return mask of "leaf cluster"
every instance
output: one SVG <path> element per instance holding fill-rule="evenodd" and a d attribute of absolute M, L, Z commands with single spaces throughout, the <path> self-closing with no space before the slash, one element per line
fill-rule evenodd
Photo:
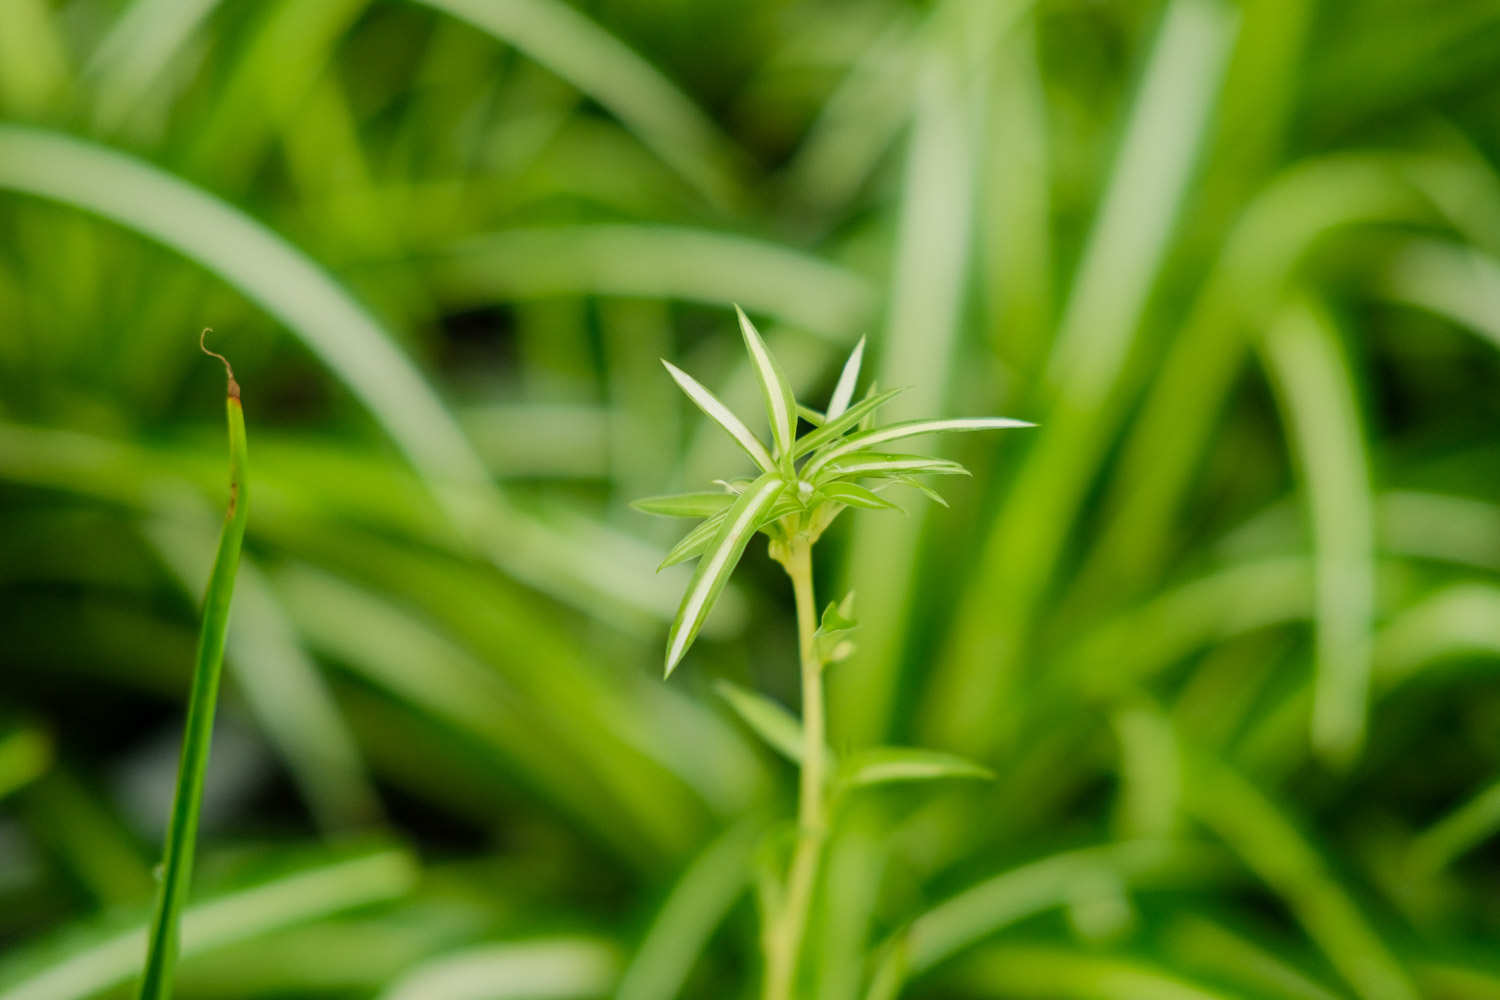
<path fill-rule="evenodd" d="M 703 384 L 665 360 L 662 364 L 686 395 L 736 441 L 757 467 L 754 477 L 721 481 L 722 490 L 651 497 L 634 502 L 636 509 L 653 515 L 702 518 L 666 555 L 662 568 L 695 558 L 700 559 L 669 632 L 665 671 L 669 676 L 691 645 L 751 539 L 759 532 L 768 536 L 772 555 L 783 562 L 794 539 L 812 545 L 844 510 L 851 509 L 900 509 L 885 494 L 892 486 L 909 486 L 942 504 L 942 498 L 922 477 L 970 475 L 961 464 L 948 460 L 885 450 L 890 443 L 925 434 L 1029 427 L 1026 421 L 1000 417 L 908 420 L 877 427 L 873 420 L 878 409 L 901 393 L 900 388 L 877 393 L 873 384 L 858 403 L 852 403 L 866 346 L 862 337 L 845 364 L 826 409 L 820 412 L 797 402 L 784 372 L 743 310 L 736 307 L 740 329 L 760 386 L 771 433 L 769 446 Z"/>

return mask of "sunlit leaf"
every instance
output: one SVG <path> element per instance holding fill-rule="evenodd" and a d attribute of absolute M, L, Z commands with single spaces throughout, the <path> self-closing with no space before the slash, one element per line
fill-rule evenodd
<path fill-rule="evenodd" d="M 768 473 L 743 493 L 727 511 L 718 531 L 696 569 L 669 633 L 665 670 L 668 677 L 691 644 L 755 531 L 757 518 L 774 504 L 785 482 L 781 477 Z"/>
<path fill-rule="evenodd" d="M 775 462 L 763 444 L 736 415 L 695 379 L 664 359 L 662 363 L 676 382 L 696 405 L 729 433 L 762 470 L 769 472 L 775 469 Z"/>
<path fill-rule="evenodd" d="M 736 306 L 736 312 L 744 340 L 761 386 L 777 455 L 790 455 L 795 436 L 798 416 L 796 400 L 787 379 L 757 331 L 742 309 Z"/>

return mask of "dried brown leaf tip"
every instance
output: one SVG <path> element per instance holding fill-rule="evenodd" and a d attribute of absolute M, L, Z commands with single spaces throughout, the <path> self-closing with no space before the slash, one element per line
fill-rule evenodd
<path fill-rule="evenodd" d="M 222 362 L 226 370 L 227 380 L 227 391 L 229 398 L 240 399 L 240 388 L 236 380 L 230 363 L 225 356 L 207 347 L 205 341 L 206 335 L 211 332 L 213 328 L 204 328 L 200 334 L 200 348 L 204 354 L 216 358 Z"/>

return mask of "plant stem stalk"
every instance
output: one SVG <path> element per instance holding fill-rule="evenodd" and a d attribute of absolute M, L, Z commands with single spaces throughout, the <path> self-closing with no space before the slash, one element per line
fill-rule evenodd
<path fill-rule="evenodd" d="M 794 588 L 798 624 L 801 677 L 803 746 L 799 788 L 798 839 L 790 870 L 784 902 L 768 933 L 768 961 L 765 1000 L 792 1000 L 797 969 L 826 833 L 826 744 L 822 668 L 816 645 L 817 618 L 813 590 L 810 545 L 806 537 L 798 537 L 790 543 L 786 567 Z"/>

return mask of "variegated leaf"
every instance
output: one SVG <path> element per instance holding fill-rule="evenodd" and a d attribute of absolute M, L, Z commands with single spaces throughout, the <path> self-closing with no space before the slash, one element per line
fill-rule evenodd
<path fill-rule="evenodd" d="M 858 378 L 866 342 L 862 336 L 844 365 L 828 406 L 827 420 L 835 419 L 847 410 L 852 399 Z"/>
<path fill-rule="evenodd" d="M 772 507 L 782 492 L 784 481 L 780 476 L 768 473 L 758 479 L 740 495 L 726 512 L 717 532 L 699 562 L 669 633 L 666 660 L 666 675 L 670 674 L 690 646 L 755 531 L 760 516 Z"/>
<path fill-rule="evenodd" d="M 845 476 L 850 477 L 883 475 L 894 476 L 917 475 L 972 475 L 969 471 L 959 463 L 948 460 L 916 455 L 883 453 L 870 451 L 859 451 L 844 456 L 827 466 L 823 471 L 824 476 Z"/>
<path fill-rule="evenodd" d="M 696 405 L 729 433 L 763 471 L 769 472 L 775 470 L 775 463 L 766 447 L 733 412 L 695 379 L 664 359 L 663 364 L 676 382 Z"/>
<path fill-rule="evenodd" d="M 736 306 L 736 311 L 742 333 L 761 387 L 770 423 L 776 453 L 781 456 L 790 454 L 796 434 L 797 402 L 786 377 L 767 348 L 762 338 L 743 310 Z"/>
<path fill-rule="evenodd" d="M 822 468 L 846 455 L 894 440 L 931 433 L 950 431 L 969 431 L 1031 427 L 1035 425 L 1028 422 L 1009 418 L 958 418 L 954 419 L 931 419 L 906 421 L 856 433 L 831 446 L 814 457 L 803 470 L 804 477 L 815 476 Z"/>
<path fill-rule="evenodd" d="M 864 418 L 905 390 L 898 388 L 871 396 L 845 411 L 836 418 L 832 418 L 797 441 L 793 456 L 801 456 L 834 441 L 855 427 Z"/>
<path fill-rule="evenodd" d="M 728 512 L 727 507 L 702 521 L 681 538 L 666 555 L 658 567 L 657 571 L 699 556 L 712 540 Z"/>

